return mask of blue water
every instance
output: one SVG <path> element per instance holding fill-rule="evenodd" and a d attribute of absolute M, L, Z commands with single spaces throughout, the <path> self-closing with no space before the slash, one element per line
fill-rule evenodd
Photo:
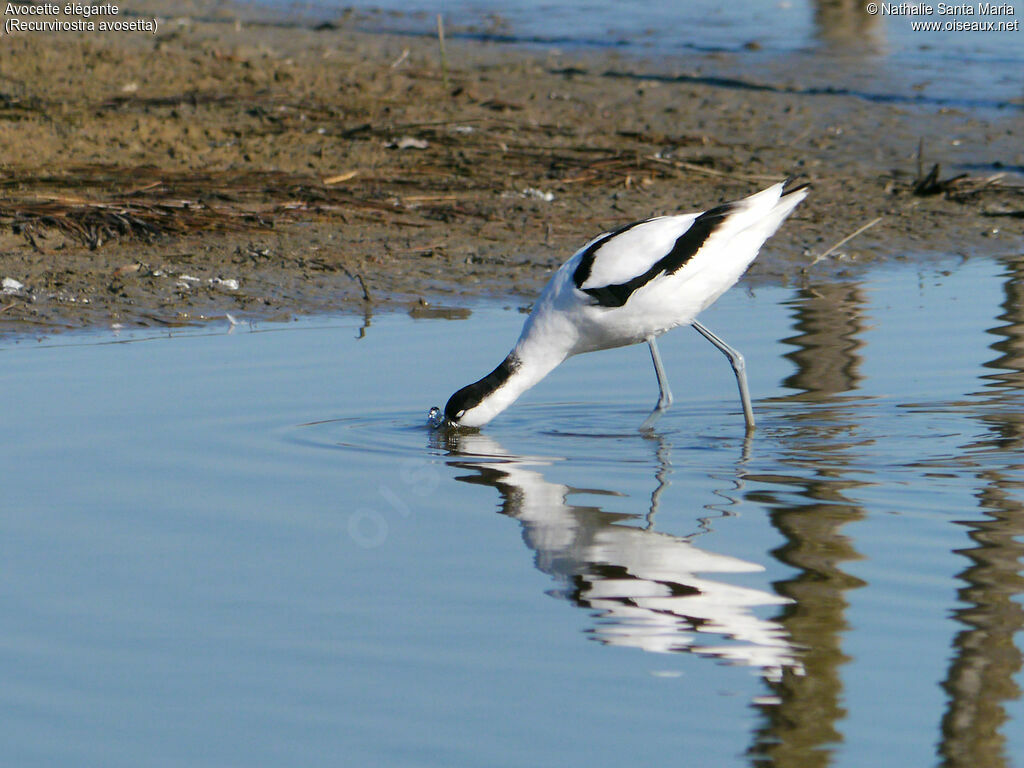
<path fill-rule="evenodd" d="M 1012 14 L 981 14 L 980 6 L 1004 4 L 968 4 L 976 13 L 941 12 L 957 3 L 927 3 L 934 13 L 913 15 L 881 10 L 905 5 L 900 3 L 879 3 L 875 16 L 866 12 L 867 3 L 838 0 L 746 0 L 725 4 L 712 0 L 645 2 L 615 0 L 529 1 L 512 4 L 482 0 L 332 2 L 328 0 L 263 0 L 249 5 L 282 9 L 290 15 L 311 20 L 335 19 L 348 7 L 359 11 L 353 22 L 365 30 L 436 36 L 436 14 L 444 15 L 448 37 L 482 39 L 498 43 L 528 44 L 571 51 L 604 50 L 647 59 L 649 68 L 700 77 L 735 78 L 744 83 L 811 93 L 847 92 L 874 101 L 1015 112 L 1024 107 L 1024 31 L 1020 28 L 1024 9 L 1011 3 Z M 1005 27 L 987 31 L 965 31 L 962 24 L 990 22 Z M 918 23 L 939 23 L 939 29 L 914 29 Z"/>
<path fill-rule="evenodd" d="M 1024 763 L 1022 661 L 1024 523 L 1020 477 L 1024 453 L 1024 270 L 1019 260 L 888 266 L 848 282 L 730 291 L 702 319 L 746 354 L 759 429 L 747 440 L 729 366 L 711 346 L 684 328 L 660 343 L 677 402 L 649 434 L 636 430 L 658 395 L 646 350 L 635 346 L 569 361 L 480 433 L 448 439 L 423 428 L 426 409 L 500 361 L 524 317 L 516 310 L 480 303 L 466 321 L 424 320 L 396 314 L 176 330 L 166 335 L 98 333 L 0 341 L 0 391 L 4 392 L 0 550 L 0 737 L 6 765 L 202 766 L 753 765 L 1014 765 Z"/>

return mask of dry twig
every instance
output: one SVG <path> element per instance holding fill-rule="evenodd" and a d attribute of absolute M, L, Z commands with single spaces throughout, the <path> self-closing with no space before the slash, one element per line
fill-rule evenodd
<path fill-rule="evenodd" d="M 855 237 L 874 226 L 881 221 L 883 217 L 879 216 L 865 224 L 853 232 L 837 242 L 825 251 L 817 256 L 811 263 L 802 268 L 803 273 L 807 271 L 813 266 L 826 258 L 840 247 Z"/>

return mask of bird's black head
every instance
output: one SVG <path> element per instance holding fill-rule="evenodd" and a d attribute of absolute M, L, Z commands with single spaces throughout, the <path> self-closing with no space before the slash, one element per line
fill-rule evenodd
<path fill-rule="evenodd" d="M 519 366 L 519 360 L 511 353 L 496 369 L 483 378 L 456 391 L 449 399 L 444 410 L 444 416 L 447 423 L 454 426 L 481 426 L 489 421 L 501 408 L 488 413 L 486 408 L 473 414 L 499 387 L 506 382 Z"/>
<path fill-rule="evenodd" d="M 471 409 L 479 405 L 481 398 L 473 390 L 474 385 L 470 385 L 461 389 L 450 397 L 443 411 L 436 406 L 431 408 L 427 419 L 429 426 L 435 429 L 449 428 L 462 426 L 461 421 Z"/>
<path fill-rule="evenodd" d="M 477 384 L 471 384 L 455 392 L 449 399 L 444 410 L 445 419 L 452 424 L 457 425 L 466 412 L 479 404 L 483 396 L 475 391 Z"/>

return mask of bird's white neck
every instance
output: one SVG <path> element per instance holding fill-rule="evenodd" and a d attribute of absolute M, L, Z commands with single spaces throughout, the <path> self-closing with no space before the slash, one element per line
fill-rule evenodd
<path fill-rule="evenodd" d="M 447 416 L 461 426 L 472 427 L 483 426 L 517 400 L 519 396 L 539 382 L 552 370 L 572 354 L 576 335 L 570 329 L 561 329 L 561 333 L 539 332 L 534 323 L 528 321 L 518 342 L 503 362 L 493 371 L 482 379 L 454 393 L 445 410 Z"/>

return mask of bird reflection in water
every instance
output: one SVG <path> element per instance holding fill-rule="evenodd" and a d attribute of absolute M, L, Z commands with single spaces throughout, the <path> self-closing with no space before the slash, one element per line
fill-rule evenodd
<path fill-rule="evenodd" d="M 552 577 L 559 586 L 548 593 L 593 611 L 596 623 L 588 632 L 596 640 L 607 645 L 632 647 L 655 653 L 688 652 L 757 668 L 767 680 L 779 679 L 784 669 L 802 675 L 802 663 L 785 629 L 778 622 L 755 615 L 757 607 L 787 605 L 789 599 L 758 589 L 733 585 L 709 576 L 764 571 L 761 565 L 699 548 L 687 538 L 653 530 L 653 518 L 668 466 L 662 461 L 656 472 L 650 506 L 643 516 L 604 511 L 601 507 L 569 503 L 573 494 L 620 496 L 613 490 L 576 489 L 545 478 L 557 459 L 512 455 L 487 434 L 434 434 L 437 449 L 447 451 L 449 465 L 472 471 L 458 481 L 495 487 L 501 497 L 500 512 L 520 522 L 525 543 L 535 554 L 535 567 Z"/>

